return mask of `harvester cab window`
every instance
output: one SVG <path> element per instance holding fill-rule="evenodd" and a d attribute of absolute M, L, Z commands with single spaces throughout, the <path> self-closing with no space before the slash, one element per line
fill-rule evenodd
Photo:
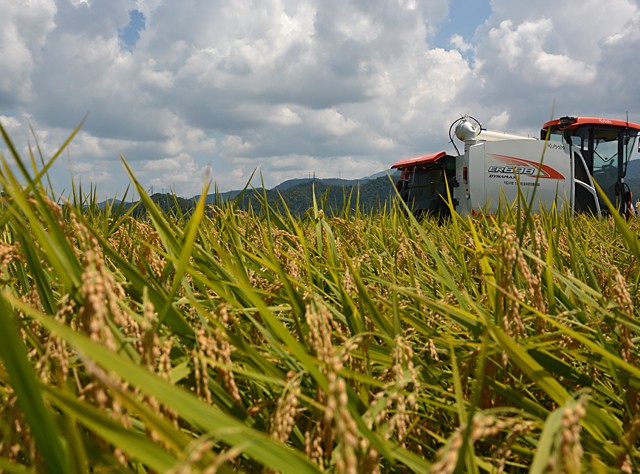
<path fill-rule="evenodd" d="M 594 137 L 593 153 L 594 159 L 593 165 L 594 173 L 601 170 L 613 168 L 617 168 L 618 162 L 617 163 L 618 147 L 618 135 L 617 132 L 613 138 L 606 136 L 602 136 Z"/>
<path fill-rule="evenodd" d="M 550 131 L 552 132 L 548 134 L 548 140 L 551 142 L 564 142 L 565 141 L 562 133 L 560 133 L 557 129 Z M 541 136 L 542 134 L 541 139 L 545 140 L 547 139 L 547 135 L 546 130 L 543 130 Z"/>
<path fill-rule="evenodd" d="M 601 130 L 595 129 L 592 131 L 593 137 L 592 153 L 593 165 L 593 175 L 595 180 L 602 188 L 608 197 L 612 202 L 616 203 L 617 199 L 617 185 L 619 177 L 620 165 L 624 166 L 625 164 L 621 164 L 618 159 L 619 144 L 618 139 L 621 133 L 617 130 Z M 601 202 L 601 206 L 606 207 L 604 202 Z"/>
<path fill-rule="evenodd" d="M 566 143 L 565 136 L 564 132 L 556 126 L 555 127 L 545 128 L 541 130 L 540 137 L 541 140 L 547 140 L 551 142 Z"/>
<path fill-rule="evenodd" d="M 625 145 L 626 149 L 625 154 L 625 162 L 628 162 L 632 157 L 633 152 L 634 153 L 636 144 L 635 146 L 637 136 L 630 134 L 626 136 L 625 141 Z"/>

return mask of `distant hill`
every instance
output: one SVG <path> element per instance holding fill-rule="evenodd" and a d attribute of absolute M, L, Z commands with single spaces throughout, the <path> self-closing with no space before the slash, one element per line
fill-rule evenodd
<path fill-rule="evenodd" d="M 363 180 L 347 180 L 336 178 L 321 179 L 315 178 L 300 178 L 298 179 L 291 179 L 283 182 L 278 185 L 272 189 L 279 191 L 283 191 L 299 185 L 303 185 L 315 182 L 322 183 L 326 185 L 341 186 L 357 185 Z"/>
<path fill-rule="evenodd" d="M 182 198 L 170 193 L 155 193 L 149 197 L 156 205 L 166 213 L 177 212 L 184 214 L 188 214 L 194 209 L 196 201 L 193 198 L 189 199 Z M 138 202 L 125 202 L 115 199 L 98 203 L 98 207 L 105 209 L 108 205 L 113 209 L 121 208 L 125 212 L 135 206 L 136 207 L 132 214 L 135 217 L 140 217 L 146 215 L 146 209 L 144 205 Z"/>
<path fill-rule="evenodd" d="M 376 179 L 381 177 L 385 177 L 390 174 L 392 178 L 398 177 L 400 173 L 397 169 L 392 170 L 388 169 L 389 170 L 384 170 L 361 179 L 364 180 L 371 180 Z"/>
<path fill-rule="evenodd" d="M 364 178 L 357 180 L 305 178 L 288 180 L 271 189 L 251 188 L 244 191 L 236 190 L 220 193 L 207 194 L 205 201 L 208 205 L 218 205 L 234 199 L 239 208 L 246 210 L 251 208 L 258 212 L 262 210 L 265 200 L 273 208 L 284 211 L 284 202 L 291 213 L 296 216 L 301 216 L 313 208 L 313 199 L 314 193 L 319 206 L 329 215 L 334 215 L 342 212 L 347 202 L 350 210 L 354 210 L 357 205 L 362 212 L 374 212 L 387 204 L 395 192 L 386 172 L 382 176 L 375 178 Z M 193 210 L 200 196 L 187 199 L 168 193 L 155 193 L 149 197 L 164 211 L 188 214 Z M 143 204 L 139 204 L 133 214 L 135 217 L 146 215 L 146 210 Z M 110 200 L 99 204 L 103 209 L 107 204 L 117 207 L 122 203 L 117 200 Z M 139 203 L 133 201 L 122 204 L 124 211 Z"/>
<path fill-rule="evenodd" d="M 372 212 L 380 209 L 387 204 L 394 192 L 393 185 L 386 176 L 373 180 L 350 180 L 330 179 L 292 180 L 270 190 L 259 189 L 248 191 L 243 195 L 236 198 L 238 206 L 243 209 L 251 208 L 257 211 L 261 211 L 265 201 L 272 207 L 279 210 L 284 210 L 284 202 L 292 215 L 301 216 L 313 207 L 313 200 L 314 192 L 319 206 L 329 215 L 335 215 L 341 213 L 347 204 L 350 210 L 354 210 L 357 206 L 362 212 Z M 207 202 L 213 197 L 208 196 Z"/>

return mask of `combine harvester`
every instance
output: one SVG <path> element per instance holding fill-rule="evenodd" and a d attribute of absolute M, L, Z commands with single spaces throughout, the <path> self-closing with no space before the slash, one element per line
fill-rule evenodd
<path fill-rule="evenodd" d="M 531 202 L 533 211 L 550 208 L 555 204 L 559 210 L 568 206 L 573 212 L 586 212 L 598 214 L 609 210 L 596 189 L 594 180 L 622 214 L 629 216 L 632 210 L 631 193 L 624 180 L 627 164 L 633 152 L 640 129 L 640 124 L 603 118 L 565 117 L 547 122 L 542 127 L 539 139 L 486 130 L 474 117 L 464 116 L 454 122 L 449 129 L 449 137 L 458 154 L 450 155 L 443 151 L 398 161 L 390 168 L 400 170 L 400 178 L 397 183 L 399 193 L 416 216 L 429 215 L 443 219 L 451 213 L 447 200 L 447 185 L 455 211 L 462 215 L 479 213 L 495 214 L 501 204 L 514 202 L 521 193 L 527 204 Z M 458 139 L 464 143 L 464 153 L 460 153 L 453 140 L 452 130 Z"/>

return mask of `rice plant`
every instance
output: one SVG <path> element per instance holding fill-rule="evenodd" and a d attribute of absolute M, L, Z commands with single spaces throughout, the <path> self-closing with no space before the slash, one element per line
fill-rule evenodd
<path fill-rule="evenodd" d="M 208 472 L 429 472 L 434 473 L 479 472 L 640 472 L 638 443 L 640 378 L 638 342 L 639 224 L 612 217 L 599 219 L 553 211 L 526 217 L 517 207 L 508 207 L 498 216 L 454 217 L 447 223 L 415 220 L 398 202 L 371 215 L 347 209 L 328 218 L 318 200 L 303 219 L 263 202 L 260 213 L 241 211 L 232 203 L 206 206 L 203 198 L 189 217 L 160 211 L 130 171 L 132 185 L 147 210 L 143 218 L 113 206 L 97 207 L 94 191 L 59 196 L 47 185 L 47 170 L 61 152 L 29 169 L 2 129 L 11 156 L 2 158 L 0 232 L 0 410 L 0 469 L 9 472 Z"/>

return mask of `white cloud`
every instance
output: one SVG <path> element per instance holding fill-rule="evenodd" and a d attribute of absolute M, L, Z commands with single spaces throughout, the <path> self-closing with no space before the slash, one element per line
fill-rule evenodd
<path fill-rule="evenodd" d="M 330 136 L 344 136 L 349 134 L 356 130 L 358 126 L 354 120 L 344 116 L 343 114 L 334 109 L 326 109 L 318 111 L 311 111 L 308 115 L 308 121 L 312 127 Z"/>
<path fill-rule="evenodd" d="M 508 128 L 510 121 L 510 117 L 508 111 L 502 111 L 488 118 L 488 120 L 482 125 L 489 125 L 491 129 L 500 131 Z"/>
<path fill-rule="evenodd" d="M 15 133 L 20 126 L 20 122 L 17 118 L 12 116 L 0 115 L 0 124 L 10 133 Z"/>
<path fill-rule="evenodd" d="M 550 18 L 542 18 L 536 21 L 526 21 L 514 27 L 512 20 L 503 20 L 499 26 L 489 31 L 488 39 L 497 50 L 497 56 L 503 65 L 511 71 L 521 75 L 525 81 L 538 83 L 544 81 L 553 87 L 568 83 L 583 83 L 592 81 L 596 74 L 595 67 L 564 54 L 553 54 L 545 51 L 545 44 L 549 35 L 555 26 Z"/>
<path fill-rule="evenodd" d="M 563 55 L 549 54 L 541 50 L 534 59 L 534 64 L 541 74 L 546 75 L 549 79 L 549 84 L 553 86 L 589 83 L 595 79 L 596 75 L 596 68 L 588 64 Z"/>
<path fill-rule="evenodd" d="M 113 174 L 108 170 L 102 168 L 99 164 L 97 167 L 95 163 L 84 163 L 80 162 L 75 164 L 72 173 L 75 183 L 84 185 L 91 184 L 97 185 L 107 183 L 114 178 Z"/>
<path fill-rule="evenodd" d="M 41 49 L 46 42 L 48 33 L 54 28 L 54 17 L 56 13 L 56 6 L 54 0 L 31 0 L 26 2 L 3 1 L 1 5 L 2 15 L 0 15 L 0 62 L 2 69 L 0 76 L 0 106 L 13 105 L 27 102 L 31 97 L 31 77 L 38 64 L 41 54 Z"/>
<path fill-rule="evenodd" d="M 222 144 L 222 151 L 225 156 L 235 157 L 250 154 L 253 148 L 252 144 L 241 137 L 237 135 L 228 135 L 223 138 Z"/>
<path fill-rule="evenodd" d="M 189 189 L 192 193 L 188 198 L 198 193 L 211 176 L 211 171 L 209 166 L 200 166 L 192 157 L 187 154 L 179 154 L 181 155 L 146 162 L 137 171 L 150 185 L 154 187 L 155 192 L 165 192 L 174 191 L 178 192 L 181 189 Z"/>
<path fill-rule="evenodd" d="M 54 153 L 87 112 L 84 127 L 52 171 L 54 183 L 68 189 L 70 176 L 99 183 L 105 195 L 121 192 L 128 181 L 118 158 L 121 152 L 145 186 L 152 185 L 187 196 L 198 193 L 207 167 L 222 190 L 243 186 L 253 169 L 261 169 L 267 186 L 276 185 L 281 180 L 310 174 L 356 178 L 382 170 L 401 157 L 448 148 L 447 127 L 464 112 L 499 130 L 534 133 L 548 117 L 554 100 L 559 113 L 620 116 L 630 109 L 633 118 L 633 104 L 640 100 L 640 84 L 632 74 L 640 39 L 640 17 L 637 2 L 629 0 L 587 0 L 579 2 L 491 0 L 492 14 L 474 29 L 473 39 L 455 33 L 450 39 L 450 50 L 428 46 L 439 26 L 447 22 L 448 0 L 181 0 L 119 0 L 101 1 L 63 0 L 0 1 L 4 13 L 0 17 L 0 93 L 1 119 L 17 143 L 33 143 L 27 124 L 32 122 L 44 153 Z M 132 51 L 123 50 L 119 32 L 127 26 L 133 7 L 145 15 L 145 28 Z"/>
<path fill-rule="evenodd" d="M 638 5 L 628 0 L 612 0 L 608 2 L 591 1 L 581 2 L 579 9 L 571 2 L 557 2 L 545 0 L 529 5 L 520 1 L 492 0 L 493 14 L 478 31 L 473 75 L 476 79 L 460 95 L 471 99 L 482 98 L 483 108 L 489 115 L 508 110 L 511 120 L 510 129 L 517 130 L 527 126 L 534 133 L 537 123 L 531 119 L 536 118 L 538 127 L 548 118 L 555 102 L 555 113 L 612 116 L 619 119 L 629 107 L 616 110 L 610 106 L 618 99 L 605 78 L 612 75 L 625 84 L 631 82 L 621 63 L 612 69 L 608 64 L 617 53 L 606 45 L 612 38 L 630 30 L 633 17 L 638 15 Z M 631 56 L 627 54 L 627 61 L 632 61 Z"/>
<path fill-rule="evenodd" d="M 467 43 L 461 35 L 455 34 L 450 38 L 450 42 L 453 47 L 464 53 L 470 51 L 474 48 L 471 44 Z"/>
<path fill-rule="evenodd" d="M 302 120 L 299 114 L 290 107 L 288 106 L 279 106 L 275 107 L 271 114 L 269 115 L 268 120 L 271 123 L 283 125 L 295 125 L 301 123 Z"/>

